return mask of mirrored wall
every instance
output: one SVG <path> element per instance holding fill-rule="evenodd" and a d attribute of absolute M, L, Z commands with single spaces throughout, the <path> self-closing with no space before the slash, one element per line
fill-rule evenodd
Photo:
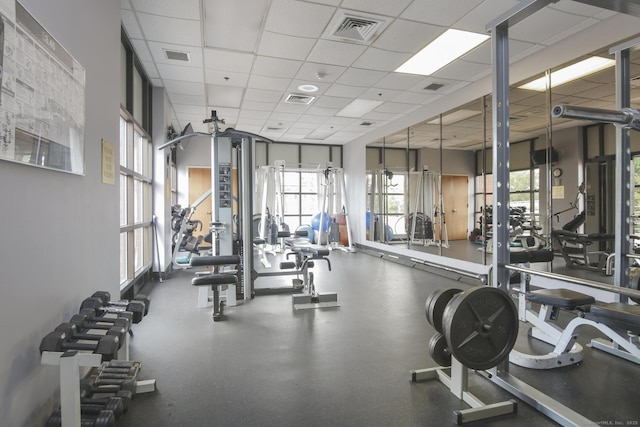
<path fill-rule="evenodd" d="M 615 136 L 613 125 L 552 118 L 549 113 L 554 105 L 565 104 L 615 109 L 615 69 L 611 68 L 553 87 L 553 69 L 513 85 L 510 89 L 510 243 L 512 250 L 548 248 L 556 253 L 551 268 L 570 275 L 607 274 L 602 267 L 603 257 L 613 249 L 613 241 L 603 237 L 613 237 L 615 212 L 611 212 L 615 190 L 614 176 Z M 484 264 L 491 263 L 492 241 L 492 99 L 488 95 L 371 143 L 367 148 L 367 240 Z M 563 230 L 583 234 L 600 235 L 604 238 L 588 248 L 570 249 L 579 253 L 577 257 L 569 258 L 567 242 L 560 240 L 554 230 Z M 632 76 L 640 75 L 640 55 L 632 52 Z M 640 154 L 639 132 L 632 132 L 632 153 Z M 541 90 L 535 90 L 521 86 L 539 78 L 543 80 Z M 632 191 L 640 195 L 640 174 L 631 185 Z M 632 104 L 640 98 L 640 89 L 632 86 Z M 634 216 L 640 214 L 640 206 L 634 210 L 633 232 L 640 228 Z M 634 160 L 633 170 L 640 171 L 640 160 Z M 593 55 L 609 57 L 604 50 Z"/>

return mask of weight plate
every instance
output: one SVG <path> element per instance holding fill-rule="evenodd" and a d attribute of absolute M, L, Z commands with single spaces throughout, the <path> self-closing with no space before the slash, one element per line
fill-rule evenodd
<path fill-rule="evenodd" d="M 442 333 L 442 315 L 447 304 L 455 294 L 462 292 L 462 290 L 453 288 L 448 288 L 446 289 L 440 289 L 430 294 L 425 303 L 425 311 L 428 322 L 435 328 L 437 332 Z"/>
<path fill-rule="evenodd" d="M 428 348 L 429 353 L 432 358 L 438 365 L 447 367 L 451 365 L 451 355 L 447 348 L 447 343 L 445 337 L 441 333 L 437 333 L 433 335 L 429 341 Z"/>
<path fill-rule="evenodd" d="M 507 293 L 496 288 L 485 286 L 476 286 L 454 296 L 447 305 L 444 311 L 442 321 L 443 331 L 450 353 L 463 365 L 474 370 L 484 370 L 492 368 L 507 358 L 515 343 L 518 332 L 518 316 L 515 304 Z"/>

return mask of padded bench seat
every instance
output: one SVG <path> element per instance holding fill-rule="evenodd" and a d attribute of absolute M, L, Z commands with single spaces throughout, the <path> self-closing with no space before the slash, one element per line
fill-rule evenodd
<path fill-rule="evenodd" d="M 314 257 L 324 257 L 329 255 L 330 253 L 329 249 L 319 245 L 306 244 L 301 246 L 294 246 L 290 248 L 292 252 L 296 253 L 305 254 L 310 254 Z"/>
<path fill-rule="evenodd" d="M 604 324 L 613 328 L 623 328 L 635 334 L 640 334 L 640 306 L 633 305 L 622 303 L 615 302 L 611 303 L 601 303 L 592 306 L 590 311 L 587 315 L 588 319 Z"/>
<path fill-rule="evenodd" d="M 548 250 L 524 250 L 520 251 L 514 251 L 510 252 L 510 263 L 519 264 L 530 263 L 545 262 L 549 262 L 553 260 L 554 256 L 553 252 Z"/>
<path fill-rule="evenodd" d="M 567 289 L 540 289 L 526 294 L 526 299 L 532 302 L 550 306 L 554 306 L 568 310 L 574 310 L 580 306 L 595 304 L 595 298 L 589 295 Z"/>
<path fill-rule="evenodd" d="M 191 257 L 190 264 L 192 266 L 210 266 L 229 265 L 233 265 L 240 264 L 241 260 L 239 255 L 222 255 L 220 256 L 203 256 Z"/>
<path fill-rule="evenodd" d="M 193 286 L 213 286 L 229 284 L 233 284 L 237 283 L 238 279 L 236 275 L 226 274 L 210 274 L 193 278 L 191 282 Z"/>

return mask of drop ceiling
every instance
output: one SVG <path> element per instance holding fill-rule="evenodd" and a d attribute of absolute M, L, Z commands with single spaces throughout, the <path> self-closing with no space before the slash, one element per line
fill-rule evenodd
<path fill-rule="evenodd" d="M 177 130 L 191 123 L 196 132 L 212 131 L 203 121 L 215 110 L 226 126 L 259 134 L 277 141 L 336 144 L 360 141 L 405 144 L 409 127 L 412 147 L 439 147 L 439 126 L 427 122 L 460 109 L 459 120 L 447 125 L 442 144 L 447 149 L 475 149 L 483 144 L 481 98 L 491 93 L 491 55 L 490 40 L 430 76 L 399 74 L 393 70 L 449 28 L 485 33 L 487 25 L 521 3 L 516 0 L 469 0 L 452 2 L 448 0 L 317 0 L 121 0 L 122 24 L 153 86 L 165 88 L 170 109 L 169 120 Z M 509 29 L 512 78 L 523 80 L 592 52 L 608 56 L 607 45 L 636 36 L 634 28 L 640 28 L 640 18 L 570 0 L 559 0 Z M 513 89 L 511 95 L 511 141 L 544 134 L 547 121 L 549 98 L 538 92 Z M 614 73 L 610 69 L 554 89 L 551 101 L 614 109 Z M 379 101 L 379 105 L 360 117 L 341 117 L 336 114 L 355 99 Z M 319 88 L 314 94 L 300 91 L 299 86 L 312 84 Z M 634 53 L 632 75 L 640 74 L 640 61 Z M 555 126 L 573 125 L 568 121 L 558 121 Z M 640 91 L 634 89 L 632 98 L 640 98 Z M 288 98 L 299 101 L 304 97 L 306 102 L 286 102 Z"/>

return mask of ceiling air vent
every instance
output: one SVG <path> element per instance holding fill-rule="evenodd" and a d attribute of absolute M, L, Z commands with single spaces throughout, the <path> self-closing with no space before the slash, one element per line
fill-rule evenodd
<path fill-rule="evenodd" d="M 284 102 L 287 103 L 291 104 L 308 105 L 316 98 L 313 96 L 303 95 L 293 94 L 289 94 L 285 100 Z"/>
<path fill-rule="evenodd" d="M 424 90 L 436 91 L 444 87 L 444 84 L 436 83 L 432 83 L 425 87 L 424 86 Z"/>
<path fill-rule="evenodd" d="M 190 56 L 188 52 L 165 50 L 165 52 L 167 59 L 174 60 L 182 61 L 186 62 L 190 62 Z"/>
<path fill-rule="evenodd" d="M 360 16 L 349 14 L 344 14 L 339 21 L 331 35 L 334 38 L 358 42 L 367 42 L 373 38 L 380 31 L 385 21 L 371 17 Z"/>

